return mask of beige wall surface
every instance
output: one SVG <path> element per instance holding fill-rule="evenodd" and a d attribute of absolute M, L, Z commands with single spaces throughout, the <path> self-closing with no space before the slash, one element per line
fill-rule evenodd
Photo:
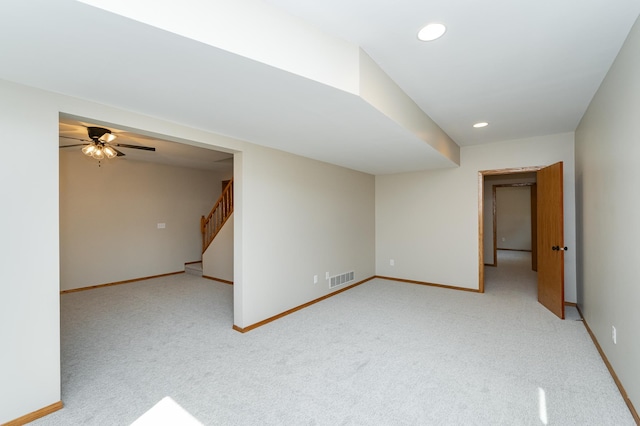
<path fill-rule="evenodd" d="M 530 187 L 526 186 L 519 186 L 515 187 L 500 187 L 496 188 L 496 197 L 497 249 L 523 250 L 530 251 L 532 247 L 531 228 L 531 194 Z"/>
<path fill-rule="evenodd" d="M 549 165 L 559 161 L 564 161 L 564 203 L 565 243 L 570 249 L 565 256 L 565 299 L 571 302 L 576 301 L 575 247 L 574 133 L 565 133 L 540 137 L 483 145 L 462 147 L 461 167 L 452 169 L 381 176 L 376 176 L 376 274 L 393 277 L 475 289 L 479 289 L 479 171 Z M 392 258 L 396 266 L 389 265 Z"/>
<path fill-rule="evenodd" d="M 638 162 L 640 155 L 640 33 L 640 23 L 636 22 L 619 54 L 584 116 L 576 132 L 576 166 L 579 252 L 578 259 L 579 304 L 587 322 L 594 333 L 636 409 L 640 410 L 640 308 L 640 296 L 638 250 L 640 231 L 638 185 L 640 181 Z M 612 342 L 612 325 L 617 328 L 617 345 Z"/>
<path fill-rule="evenodd" d="M 180 271 L 184 269 L 184 262 L 200 260 L 202 243 L 200 228 L 200 217 L 208 213 L 220 194 L 222 175 L 212 171 L 192 169 L 117 158 L 99 162 L 82 154 L 78 147 L 60 151 L 60 289 L 66 290 Z M 165 228 L 159 229 L 157 224 L 164 224 Z"/>
<path fill-rule="evenodd" d="M 234 209 L 236 245 L 243 244 L 241 261 L 235 256 L 235 283 L 241 278 L 243 289 L 234 286 L 234 301 L 243 301 L 243 307 L 234 309 L 235 325 L 245 327 L 330 293 L 329 283 L 325 278 L 327 271 L 331 276 L 354 270 L 356 282 L 375 275 L 374 255 L 375 247 L 375 181 L 373 176 L 329 164 L 311 160 L 279 151 L 254 146 L 249 150 L 243 150 L 241 161 L 235 160 L 236 182 L 241 174 L 242 188 L 234 187 L 236 199 L 242 198 L 242 211 Z M 313 283 L 314 275 L 318 275 L 318 284 Z M 237 226 L 242 219 L 241 231 Z"/>

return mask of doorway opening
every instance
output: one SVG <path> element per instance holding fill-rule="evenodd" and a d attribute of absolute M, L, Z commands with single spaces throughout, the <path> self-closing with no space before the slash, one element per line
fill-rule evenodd
<path fill-rule="evenodd" d="M 60 273 L 61 291 L 67 291 L 186 271 L 186 266 L 202 261 L 201 217 L 208 214 L 221 194 L 220 182 L 231 180 L 234 172 L 234 152 L 221 152 L 212 146 L 173 140 L 168 137 L 93 119 L 60 114 L 59 121 Z M 92 142 L 87 140 L 87 129 L 104 128 L 114 137 L 109 143 L 118 154 L 115 158 L 86 156 L 82 148 L 91 147 Z M 228 251 L 233 252 L 233 240 L 227 243 Z M 233 270 L 232 264 L 224 269 Z"/>
<path fill-rule="evenodd" d="M 225 152 L 213 146 L 184 142 L 112 123 L 60 113 L 59 117 L 58 194 L 59 198 L 60 282 L 61 293 L 66 293 L 172 275 L 186 272 L 186 265 L 203 259 L 200 230 L 200 218 L 210 210 L 222 192 L 221 182 L 234 178 L 234 152 Z M 60 301 L 60 350 L 62 397 L 66 398 L 70 391 L 69 378 L 76 366 L 67 348 L 72 344 L 65 337 L 63 316 L 68 315 Z M 112 146 L 118 156 L 95 158 L 81 151 L 91 143 L 89 128 L 104 128 L 116 136 L 101 146 Z M 233 298 L 227 306 L 233 322 Z M 112 300 L 102 302 L 104 306 L 118 305 Z M 235 241 L 228 241 L 232 252 Z M 233 271 L 233 256 L 229 268 Z M 104 141 L 97 138 L 96 146 Z"/>
<path fill-rule="evenodd" d="M 494 208 L 486 200 L 487 194 L 486 185 L 491 184 L 494 176 L 516 175 L 521 178 L 524 173 L 535 172 L 536 188 L 531 199 L 531 203 L 536 205 L 535 227 L 536 231 L 535 246 L 535 260 L 531 263 L 537 268 L 537 298 L 540 303 L 561 319 L 565 316 L 564 303 L 564 253 L 568 248 L 564 246 L 563 179 L 563 163 L 559 162 L 548 166 L 483 171 L 479 171 L 479 292 L 485 292 L 485 256 L 491 256 L 493 263 L 497 262 L 495 250 L 487 251 L 488 240 L 491 240 L 490 248 L 495 247 L 495 232 L 486 232 L 486 228 L 494 224 L 487 225 L 487 207 Z"/>
<path fill-rule="evenodd" d="M 492 220 L 485 223 L 485 227 L 489 224 L 492 228 L 493 249 L 491 254 L 492 260 L 485 258 L 485 266 L 498 266 L 498 250 L 509 251 L 522 251 L 531 253 L 531 270 L 537 271 L 537 188 L 535 174 L 515 174 L 517 175 L 490 176 L 485 179 L 485 184 L 492 187 L 491 212 Z M 517 180 L 517 183 L 501 183 L 507 180 Z M 489 234 L 485 228 L 485 235 Z"/>
<path fill-rule="evenodd" d="M 527 186 L 536 184 L 536 172 L 544 167 L 541 166 L 481 171 L 479 171 L 479 293 L 485 293 L 485 267 L 497 266 L 497 254 L 498 245 L 496 200 L 495 185 L 520 185 Z M 531 236 L 537 228 L 533 223 L 535 220 L 531 219 L 532 225 Z M 532 238 L 531 247 L 533 259 L 534 242 Z"/>

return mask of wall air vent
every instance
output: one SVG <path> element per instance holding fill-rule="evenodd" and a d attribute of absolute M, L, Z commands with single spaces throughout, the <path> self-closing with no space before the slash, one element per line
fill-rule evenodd
<path fill-rule="evenodd" d="M 354 281 L 354 277 L 355 275 L 353 271 L 349 272 L 330 277 L 330 288 L 334 288 L 341 285 Z"/>

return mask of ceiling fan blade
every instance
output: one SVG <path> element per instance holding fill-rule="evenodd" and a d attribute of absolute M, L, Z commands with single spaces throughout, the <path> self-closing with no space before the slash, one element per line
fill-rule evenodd
<path fill-rule="evenodd" d="M 112 147 L 117 154 L 117 157 L 122 157 L 126 155 L 120 151 Z"/>
<path fill-rule="evenodd" d="M 67 148 L 72 147 L 83 146 L 88 145 L 88 143 L 85 143 L 81 144 L 77 144 L 67 145 L 59 146 L 59 148 Z"/>
<path fill-rule="evenodd" d="M 80 141 L 86 142 L 90 142 L 92 141 L 84 139 L 72 137 L 69 136 L 59 135 L 60 138 L 70 139 Z"/>
<path fill-rule="evenodd" d="M 121 144 L 117 143 L 119 144 L 112 144 L 112 146 L 116 146 L 118 147 L 136 149 L 150 151 L 155 151 L 157 150 L 153 147 L 149 147 L 136 145 L 125 144 Z"/>

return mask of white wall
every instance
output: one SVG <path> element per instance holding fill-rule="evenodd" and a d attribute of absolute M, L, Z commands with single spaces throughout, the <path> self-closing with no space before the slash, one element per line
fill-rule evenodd
<path fill-rule="evenodd" d="M 241 272 L 244 289 L 240 295 L 238 288 L 234 288 L 234 297 L 243 300 L 243 312 L 234 311 L 235 325 L 243 328 L 329 293 L 329 283 L 324 279 L 326 271 L 332 275 L 355 270 L 355 282 L 374 276 L 375 271 L 374 260 L 375 229 L 374 176 L 307 159 L 271 149 L 255 147 L 243 152 L 241 162 L 235 161 L 235 173 L 241 172 L 244 184 L 240 194 L 236 191 L 235 195 L 243 200 L 242 214 L 243 220 L 242 228 L 244 245 Z M 234 207 L 236 241 L 238 245 L 238 212 Z M 239 281 L 238 257 L 236 256 L 235 282 Z M 313 275 L 318 275 L 319 283 L 313 284 Z"/>
<path fill-rule="evenodd" d="M 531 228 L 531 191 L 529 186 L 516 186 L 514 187 L 500 187 L 496 188 L 496 198 L 497 248 L 501 249 L 522 250 L 531 251 L 532 247 Z"/>
<path fill-rule="evenodd" d="M 232 214 L 218 233 L 207 249 L 202 255 L 203 275 L 208 277 L 221 279 L 234 282 L 234 216 Z"/>
<path fill-rule="evenodd" d="M 565 296 L 567 301 L 574 302 L 576 298 L 575 255 L 574 133 L 566 133 L 493 144 L 463 147 L 461 151 L 461 167 L 454 169 L 380 176 L 376 176 L 376 274 L 393 277 L 475 289 L 479 289 L 479 240 L 478 219 L 480 171 L 547 165 L 560 161 L 564 162 L 565 243 L 570 249 L 565 256 Z M 395 266 L 390 266 L 390 259 L 395 260 Z"/>
<path fill-rule="evenodd" d="M 0 283 L 2 294 L 0 302 L 0 424 L 60 401 L 59 287 L 58 228 L 58 155 L 57 140 L 53 140 L 58 131 L 58 114 L 54 104 L 40 97 L 39 92 L 0 82 L 0 127 L 2 131 L 2 154 L 0 158 L 0 197 L 2 204 L 0 215 L 0 249 L 2 253 L 2 264 L 0 268 Z"/>
<path fill-rule="evenodd" d="M 576 132 L 576 167 L 579 253 L 578 257 L 579 303 L 586 320 L 618 376 L 636 410 L 640 410 L 640 286 L 638 282 L 640 275 L 640 264 L 638 260 L 638 242 L 640 238 L 640 200 L 638 193 L 640 170 L 638 163 L 640 156 L 640 34 L 640 23 L 636 22 L 618 56 L 589 107 Z M 614 345 L 611 338 L 611 326 L 617 327 L 618 344 Z"/>
<path fill-rule="evenodd" d="M 200 260 L 202 245 L 200 218 L 208 213 L 220 194 L 222 175 L 216 172 L 121 159 L 103 160 L 99 168 L 97 161 L 82 154 L 79 148 L 60 150 L 60 289 L 66 290 L 180 271 L 184 270 L 184 262 Z M 165 229 L 157 229 L 157 223 L 165 223 Z"/>

